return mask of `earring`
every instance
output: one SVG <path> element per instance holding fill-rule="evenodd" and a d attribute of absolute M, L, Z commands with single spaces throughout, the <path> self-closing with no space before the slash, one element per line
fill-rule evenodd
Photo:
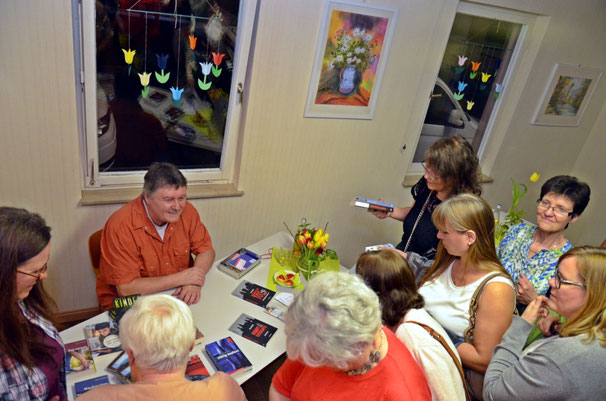
<path fill-rule="evenodd" d="M 468 246 L 471 246 L 473 244 L 470 242 L 469 241 Z"/>

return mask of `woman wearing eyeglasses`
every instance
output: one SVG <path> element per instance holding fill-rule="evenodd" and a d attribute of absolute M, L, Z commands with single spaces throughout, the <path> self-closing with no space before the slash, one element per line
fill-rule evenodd
<path fill-rule="evenodd" d="M 21 209 L 0 206 L 0 382 L 0 399 L 4 401 L 23 400 L 57 401 L 65 399 L 64 352 L 63 344 L 56 329 L 51 322 L 50 308 L 54 307 L 54 303 L 44 290 L 40 281 L 47 277 L 47 265 L 50 255 L 50 229 L 40 215 Z"/>
<path fill-rule="evenodd" d="M 580 215 L 585 209 L 589 201 L 590 189 L 588 185 L 579 181 L 574 177 L 562 175 L 554 177 L 545 182 L 541 188 L 540 197 L 537 203 L 537 226 L 525 223 L 520 224 L 510 228 L 499 245 L 497 251 L 500 261 L 512 277 L 516 286 L 518 310 L 522 310 L 539 295 L 545 295 L 549 289 L 548 281 L 553 277 L 558 258 L 572 247 L 571 243 L 565 237 L 564 230 L 571 223 L 576 222 Z"/>
<path fill-rule="evenodd" d="M 390 213 L 371 211 L 377 218 L 383 219 L 390 217 L 403 223 L 403 233 L 400 243 L 395 247 L 407 254 L 407 259 L 414 270 L 418 279 L 423 272 L 416 267 L 429 267 L 435 257 L 438 245 L 437 230 L 432 221 L 432 213 L 439 204 L 450 197 L 462 193 L 481 194 L 481 188 L 478 182 L 479 165 L 478 160 L 471 146 L 463 137 L 453 136 L 438 140 L 426 151 L 423 166 L 425 170 L 425 174 L 413 187 L 411 191 L 414 201 L 411 207 L 397 207 Z"/>
<path fill-rule="evenodd" d="M 501 343 L 496 347 L 485 377 L 484 396 L 486 400 L 602 400 L 606 391 L 606 381 L 604 377 L 604 362 L 606 358 L 606 276 L 606 249 L 585 246 L 571 249 L 560 257 L 555 276 L 548 281 L 551 287 L 550 299 L 540 295 L 530 304 L 521 317 L 515 316 L 511 326 L 505 334 Z M 549 319 L 546 306 L 568 319 L 555 335 L 534 342 L 524 349 L 525 342 L 536 320 L 540 319 L 538 325 L 545 319 Z"/>

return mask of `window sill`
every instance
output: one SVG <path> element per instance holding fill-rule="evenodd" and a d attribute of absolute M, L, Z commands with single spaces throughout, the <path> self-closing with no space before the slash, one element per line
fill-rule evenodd
<path fill-rule="evenodd" d="M 84 189 L 81 193 L 81 204 L 85 206 L 91 205 L 112 204 L 120 204 L 128 202 L 140 195 L 142 191 L 141 187 L 116 187 L 112 188 Z M 243 196 L 244 192 L 238 189 L 232 184 L 190 184 L 187 188 L 187 199 L 193 199 L 227 197 Z"/>
<path fill-rule="evenodd" d="M 424 175 L 420 173 L 409 173 L 411 174 L 407 174 L 402 182 L 402 186 L 405 187 L 411 187 L 415 185 L 421 178 Z M 494 179 L 492 177 L 488 176 L 481 172 L 480 171 L 479 184 L 493 183 Z"/>

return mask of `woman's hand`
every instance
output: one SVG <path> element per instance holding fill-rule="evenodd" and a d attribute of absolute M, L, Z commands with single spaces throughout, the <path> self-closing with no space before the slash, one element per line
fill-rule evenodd
<path fill-rule="evenodd" d="M 372 213 L 376 217 L 380 219 L 384 219 L 390 217 L 394 219 L 399 221 L 403 221 L 407 215 L 410 210 L 412 206 L 404 208 L 400 207 L 394 207 L 393 212 L 389 212 L 387 213 L 379 211 L 368 209 L 368 212 Z M 383 201 L 380 198 L 379 201 Z"/>
<path fill-rule="evenodd" d="M 380 219 L 384 219 L 392 216 L 392 212 L 385 212 L 372 209 L 369 208 L 368 211 L 369 212 L 371 213 L 376 217 Z M 379 198 L 378 201 L 383 201 L 383 199 Z"/>
<path fill-rule="evenodd" d="M 547 298 L 543 296 L 537 296 L 528 306 L 525 310 L 521 317 L 530 324 L 534 325 L 537 319 L 547 316 L 549 314 L 545 306 L 546 306 Z"/>
<path fill-rule="evenodd" d="M 528 305 L 536 299 L 538 295 L 534 288 L 528 279 L 524 275 L 520 274 L 520 277 L 517 285 L 516 286 L 516 290 L 517 302 Z"/>
<path fill-rule="evenodd" d="M 561 325 L 560 317 L 549 314 L 546 316 L 539 320 L 536 325 L 542 333 L 546 336 L 550 336 L 555 334 L 559 332 Z"/>

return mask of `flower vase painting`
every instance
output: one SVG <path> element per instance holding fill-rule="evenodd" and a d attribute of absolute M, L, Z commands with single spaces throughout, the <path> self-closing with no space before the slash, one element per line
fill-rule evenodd
<path fill-rule="evenodd" d="M 309 90 L 305 114 L 306 117 L 350 118 L 371 119 L 373 115 L 382 75 L 385 66 L 387 55 L 397 16 L 397 10 L 371 6 L 361 3 L 334 1 L 328 1 L 326 7 Z"/>

